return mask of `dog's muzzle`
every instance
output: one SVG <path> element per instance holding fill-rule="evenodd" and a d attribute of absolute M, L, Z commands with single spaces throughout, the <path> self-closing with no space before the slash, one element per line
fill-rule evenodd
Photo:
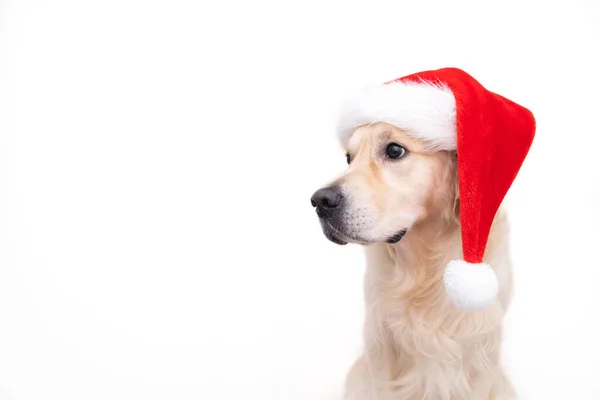
<path fill-rule="evenodd" d="M 346 244 L 350 241 L 355 242 L 374 243 L 378 241 L 393 244 L 400 242 L 407 232 L 405 228 L 387 239 L 373 240 L 357 237 L 356 234 L 349 232 L 347 224 L 348 218 L 344 211 L 345 197 L 342 191 L 339 187 L 334 186 L 319 189 L 311 196 L 311 205 L 315 208 L 325 235 L 331 241 L 341 245 Z"/>

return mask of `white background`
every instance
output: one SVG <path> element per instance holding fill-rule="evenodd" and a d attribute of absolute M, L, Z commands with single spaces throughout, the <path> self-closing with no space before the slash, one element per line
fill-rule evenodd
<path fill-rule="evenodd" d="M 284 1 L 16 0 L 1 4 L 0 256 L 0 400 L 88 400 L 220 399 L 338 400 L 345 372 L 360 350 L 363 259 L 360 247 L 338 247 L 324 239 L 309 201 L 312 192 L 346 167 L 333 133 L 333 113 L 342 95 L 368 83 L 378 83 L 422 70 L 450 66 L 462 67 L 488 87 L 532 109 L 539 121 L 536 142 L 505 203 L 512 215 L 517 294 L 507 321 L 505 359 L 523 400 L 600 400 L 600 238 L 599 95 L 600 8 L 598 1 L 463 2 L 389 1 Z"/>

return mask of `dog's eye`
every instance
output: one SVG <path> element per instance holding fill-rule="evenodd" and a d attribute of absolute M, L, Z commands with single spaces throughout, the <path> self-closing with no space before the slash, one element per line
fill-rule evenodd
<path fill-rule="evenodd" d="M 351 162 L 351 158 L 349 153 L 346 153 L 346 160 L 349 165 Z"/>
<path fill-rule="evenodd" d="M 386 149 L 386 156 L 389 158 L 394 159 L 398 159 L 404 156 L 407 152 L 405 148 L 395 143 L 389 143 Z"/>

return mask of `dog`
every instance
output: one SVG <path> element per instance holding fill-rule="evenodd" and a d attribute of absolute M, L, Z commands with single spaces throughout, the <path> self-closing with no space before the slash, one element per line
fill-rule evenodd
<path fill-rule="evenodd" d="M 502 321 L 509 307 L 512 293 L 512 268 L 509 253 L 509 228 L 506 213 L 501 206 L 496 213 L 488 237 L 484 261 L 492 267 L 498 279 L 498 298 L 490 307 L 480 310 L 465 310 L 454 306 L 444 291 L 444 267 L 461 253 L 460 206 L 456 151 L 432 148 L 422 141 L 398 127 L 385 122 L 374 122 L 354 128 L 346 144 L 346 157 L 349 165 L 345 173 L 314 193 L 311 202 L 317 213 L 324 235 L 331 241 L 340 245 L 351 243 L 364 246 L 367 262 L 364 287 L 365 311 L 363 353 L 350 368 L 345 383 L 345 400 L 508 400 L 516 398 L 515 391 L 501 363 Z"/>

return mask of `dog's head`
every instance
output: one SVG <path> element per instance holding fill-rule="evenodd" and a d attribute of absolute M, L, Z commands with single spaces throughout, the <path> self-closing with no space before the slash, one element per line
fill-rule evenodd
<path fill-rule="evenodd" d="M 366 244 L 381 242 L 395 243 L 399 241 L 409 229 L 425 220 L 455 218 L 457 213 L 456 152 L 434 151 L 424 142 L 411 137 L 400 129 L 387 123 L 376 123 L 356 129 L 346 144 L 346 155 L 349 166 L 344 174 L 313 194 L 311 201 L 319 217 L 324 233 L 329 240 L 339 244 L 353 243 Z"/>

